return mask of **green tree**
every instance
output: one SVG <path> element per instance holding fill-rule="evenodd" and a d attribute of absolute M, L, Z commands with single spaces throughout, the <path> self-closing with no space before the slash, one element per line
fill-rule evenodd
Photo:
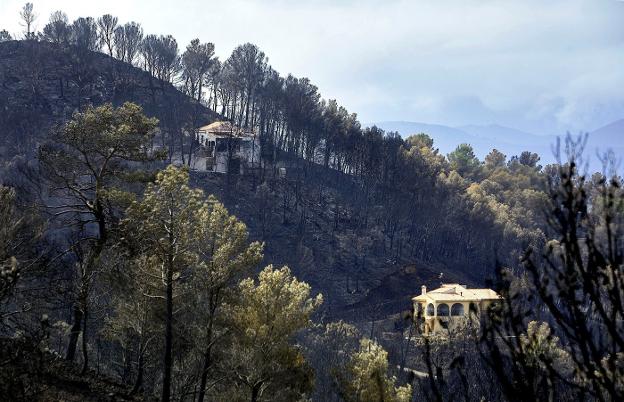
<path fill-rule="evenodd" d="M 158 173 L 155 183 L 148 185 L 143 198 L 140 202 L 136 201 L 128 208 L 125 220 L 125 232 L 133 236 L 136 258 L 143 260 L 139 266 L 144 270 L 139 273 L 147 288 L 149 297 L 163 300 L 165 305 L 164 324 L 164 340 L 162 401 L 169 401 L 171 396 L 171 388 L 173 360 L 173 350 L 174 300 L 178 298 L 183 285 L 192 276 L 192 269 L 200 263 L 200 257 L 195 251 L 196 240 L 202 233 L 202 223 L 207 213 L 203 192 L 198 189 L 191 189 L 188 184 L 189 176 L 188 171 L 171 166 Z"/>
<path fill-rule="evenodd" d="M 528 151 L 523 151 L 518 159 L 519 163 L 525 166 L 527 166 L 540 169 L 542 167 L 538 165 L 538 163 L 540 159 L 539 155 L 536 153 L 532 153 Z"/>
<path fill-rule="evenodd" d="M 123 270 L 115 275 L 113 282 L 115 295 L 112 299 L 113 313 L 106 318 L 106 322 L 102 332 L 106 338 L 119 344 L 125 350 L 124 360 L 130 358 L 125 356 L 135 356 L 136 373 L 132 393 L 136 393 L 142 388 L 146 363 L 151 351 L 151 346 L 157 342 L 162 333 L 159 323 L 162 318 L 162 309 L 159 303 L 154 303 L 154 278 L 145 279 L 145 275 L 150 275 L 153 271 L 152 261 L 144 255 L 124 261 L 126 255 L 117 249 L 107 256 L 117 264 Z M 124 370 L 124 381 L 129 382 L 129 370 Z M 131 365 L 126 362 L 124 369 Z"/>
<path fill-rule="evenodd" d="M 294 335 L 311 324 L 310 316 L 322 302 L 322 296 L 310 297 L 311 288 L 307 283 L 299 281 L 292 275 L 288 266 L 275 270 L 270 264 L 259 275 L 258 284 L 252 279 L 244 279 L 238 287 L 239 299 L 237 303 L 230 306 L 229 312 L 234 331 L 229 359 L 230 369 L 236 384 L 241 387 L 246 399 L 252 402 L 263 400 L 295 400 L 311 390 L 312 374 L 299 348 L 292 345 Z"/>
<path fill-rule="evenodd" d="M 459 145 L 456 149 L 447 156 L 448 158 L 451 169 L 457 171 L 462 177 L 475 180 L 479 176 L 481 164 L 479 160 L 475 155 L 472 146 L 464 143 Z"/>
<path fill-rule="evenodd" d="M 406 146 L 401 148 L 401 154 L 405 169 L 401 173 L 406 183 L 414 193 L 421 193 L 433 187 L 437 177 L 442 171 L 448 167 L 443 155 L 439 154 L 439 150 L 433 146 L 433 140 L 427 134 L 420 134 L 409 137 L 406 141 Z"/>
<path fill-rule="evenodd" d="M 433 148 L 434 141 L 430 136 L 424 133 L 420 133 L 418 134 L 412 135 L 407 138 L 405 142 L 411 147 L 423 148 Z"/>
<path fill-rule="evenodd" d="M 262 258 L 262 244 L 258 242 L 248 244 L 248 235 L 246 226 L 235 217 L 230 215 L 224 206 L 212 197 L 203 205 L 199 222 L 199 231 L 195 248 L 198 254 L 200 262 L 195 268 L 192 287 L 196 290 L 193 305 L 195 318 L 193 324 L 196 342 L 201 350 L 203 365 L 201 369 L 198 401 L 204 401 L 208 375 L 213 363 L 213 350 L 218 342 L 222 340 L 228 329 L 227 324 L 222 316 L 224 302 L 230 289 L 243 274 L 248 274 L 251 268 L 258 264 Z"/>
<path fill-rule="evenodd" d="M 230 215 L 225 207 L 213 197 L 206 198 L 201 190 L 189 188 L 189 171 L 170 166 L 157 175 L 156 182 L 148 186 L 142 200 L 135 202 L 128 208 L 124 226 L 127 248 L 133 260 L 131 267 L 134 272 L 129 275 L 132 282 L 129 301 L 118 306 L 113 320 L 122 335 L 130 330 L 138 344 L 139 359 L 147 352 L 147 343 L 152 339 L 149 321 L 165 316 L 160 328 L 164 327 L 163 382 L 162 400 L 171 398 L 174 345 L 176 336 L 185 332 L 194 336 L 186 352 L 201 363 L 197 373 L 199 381 L 199 400 L 203 400 L 209 374 L 215 360 L 213 350 L 228 332 L 228 324 L 222 315 L 224 303 L 235 283 L 262 259 L 262 244 L 257 242 L 249 244 L 246 226 L 235 217 Z M 140 383 L 142 371 L 139 371 L 136 384 Z M 140 369 L 143 361 L 138 361 Z M 183 350 L 178 355 L 183 356 Z"/>
<path fill-rule="evenodd" d="M 93 279 L 94 269 L 107 242 L 111 228 L 119 219 L 118 209 L 128 200 L 129 194 L 123 190 L 123 186 L 135 173 L 128 163 L 152 160 L 156 155 L 151 154 L 149 148 L 157 120 L 145 116 L 140 105 L 126 103 L 118 108 L 108 104 L 95 108 L 89 106 L 84 112 L 78 113 L 53 137 L 54 141 L 43 145 L 39 151 L 40 170 L 49 184 L 51 196 L 55 197 L 48 207 L 63 226 L 70 226 L 77 234 L 78 239 L 70 248 L 87 250 L 85 260 L 80 265 L 79 279 L 75 291 L 78 296 L 74 302 L 72 327 L 66 357 L 67 361 L 74 359 L 79 334 L 83 331 L 83 319 L 87 313 L 89 288 Z"/>
<path fill-rule="evenodd" d="M 323 326 L 317 326 L 307 333 L 305 344 L 308 350 L 306 357 L 314 369 L 315 373 L 314 393 L 310 396 L 312 400 L 327 401 L 339 400 L 340 391 L 335 380 L 336 375 L 344 369 L 350 358 L 358 349 L 361 335 L 354 325 L 342 321 L 328 323 Z"/>
<path fill-rule="evenodd" d="M 551 329 L 547 322 L 530 321 L 527 327 L 527 333 L 520 335 L 520 343 L 524 357 L 524 363 L 531 367 L 537 368 L 545 373 L 551 368 L 563 372 L 570 362 L 570 355 L 559 345 L 559 338 L 551 333 Z"/>
<path fill-rule="evenodd" d="M 494 148 L 485 158 L 485 167 L 489 170 L 493 170 L 497 168 L 501 168 L 505 166 L 506 160 L 506 155 Z"/>
<path fill-rule="evenodd" d="M 344 372 L 338 375 L 338 380 L 341 385 L 341 393 L 346 402 L 376 402 L 380 401 L 397 402 L 407 402 L 411 400 L 412 392 L 410 384 L 400 387 L 395 386 L 396 378 L 388 376 L 388 364 L 387 353 L 378 343 L 365 338 L 361 340 L 359 350 L 353 355 Z"/>
<path fill-rule="evenodd" d="M 515 285 L 519 280 L 508 270 L 501 270 L 500 292 L 503 297 L 502 302 L 488 312 L 482 344 L 488 352 L 483 355 L 494 369 L 501 389 L 509 399 L 531 401 L 558 398 L 563 390 L 567 399 L 621 400 L 624 396 L 624 366 L 623 362 L 624 332 L 622 325 L 622 303 L 624 299 L 622 267 L 623 198 L 619 178 L 608 181 L 603 177 L 597 177 L 591 187 L 575 168 L 579 155 L 572 151 L 566 165 L 549 167 L 547 213 L 546 242 L 529 247 L 523 259 L 526 272 L 525 286 L 519 287 Z M 568 138 L 566 146 L 573 150 L 577 144 Z M 547 319 L 550 325 L 536 324 L 535 319 Z M 506 342 L 497 342 L 504 337 Z"/>

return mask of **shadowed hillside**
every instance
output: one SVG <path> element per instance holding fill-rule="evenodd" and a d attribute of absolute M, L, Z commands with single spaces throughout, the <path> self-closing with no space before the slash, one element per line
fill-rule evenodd
<path fill-rule="evenodd" d="M 0 326 L 0 400 L 142 400 L 288 402 L 294 401 L 403 402 L 418 400 L 515 401 L 624 400 L 622 257 L 624 194 L 621 177 L 579 174 L 579 164 L 598 142 L 618 147 L 614 137 L 623 126 L 619 121 L 582 138 L 565 137 L 558 164 L 550 164 L 551 139 L 496 125 L 451 127 L 403 122 L 367 127 L 335 99 L 325 99 L 310 79 L 274 71 L 265 52 L 252 43 L 241 44 L 223 61 L 216 56 L 214 43 L 195 38 L 182 49 L 173 35 L 145 32 L 137 21 L 122 23 L 113 14 L 69 20 L 63 11 L 54 12 L 40 33 L 32 28 L 37 16 L 30 2 L 18 13 L 25 31 L 21 42 L 0 29 Z M 613 152 L 604 158 L 614 174 L 617 160 Z"/>
<path fill-rule="evenodd" d="M 55 126 L 71 118 L 73 113 L 88 105 L 98 105 L 108 102 L 118 105 L 124 102 L 135 102 L 143 107 L 147 115 L 157 117 L 160 121 L 161 135 L 159 139 L 171 148 L 180 145 L 182 131 L 185 127 L 207 123 L 215 119 L 217 115 L 175 89 L 172 84 L 154 78 L 145 71 L 100 53 L 45 42 L 23 41 L 0 42 L 0 132 L 0 158 L 7 160 L 16 155 L 33 155 L 39 142 L 49 135 Z"/>
<path fill-rule="evenodd" d="M 397 249 L 384 232 L 383 223 L 362 227 L 363 212 L 384 220 L 377 212 L 365 212 L 362 208 L 370 209 L 363 200 L 367 197 L 356 180 L 348 175 L 313 165 L 287 153 L 278 152 L 278 162 L 283 161 L 294 167 L 288 179 L 275 178 L 270 168 L 262 177 L 243 177 L 198 173 L 193 176 L 193 184 L 222 199 L 228 208 L 248 225 L 253 238 L 266 242 L 265 260 L 291 266 L 298 276 L 312 284 L 315 289 L 327 296 L 324 308 L 331 314 L 337 314 L 355 302 L 363 319 L 370 311 L 370 303 L 387 305 L 384 309 L 375 308 L 376 314 L 395 311 L 409 307 L 409 299 L 423 281 L 431 285 L 438 284 L 440 272 L 446 272 L 447 279 L 455 278 L 472 283 L 481 279 L 482 273 L 464 273 L 465 267 L 436 263 L 438 257 L 431 252 L 420 253 L 424 260 Z M 147 115 L 157 117 L 160 122 L 158 140 L 176 151 L 187 145 L 180 132 L 194 123 L 202 124 L 215 118 L 216 114 L 180 92 L 169 83 L 159 80 L 142 70 L 100 53 L 83 51 L 73 47 L 61 47 L 45 42 L 12 41 L 0 43 L 0 100 L 4 112 L 0 114 L 1 146 L 2 158 L 6 163 L 19 154 L 33 158 L 39 144 L 46 139 L 57 126 L 71 118 L 73 113 L 90 104 L 135 102 L 143 107 Z M 403 266 L 420 267 L 405 276 Z M 391 279 L 400 274 L 405 280 L 397 282 Z"/>

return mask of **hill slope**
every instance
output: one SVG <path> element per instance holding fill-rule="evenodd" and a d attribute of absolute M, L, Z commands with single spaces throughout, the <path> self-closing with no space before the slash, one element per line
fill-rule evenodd
<path fill-rule="evenodd" d="M 45 42 L 9 41 L 0 43 L 0 132 L 0 158 L 10 158 L 17 154 L 29 155 L 35 151 L 37 143 L 48 134 L 54 126 L 70 118 L 74 112 L 89 104 L 98 105 L 108 102 L 119 104 L 130 101 L 140 104 L 148 115 L 159 118 L 162 127 L 173 133 L 179 131 L 185 123 L 194 120 L 199 125 L 216 119 L 215 114 L 175 89 L 171 84 L 157 80 L 144 71 L 100 53 L 81 51 L 75 48 L 62 47 Z"/>
<path fill-rule="evenodd" d="M 589 133 L 586 149 L 587 153 L 591 158 L 593 166 L 601 167 L 598 161 L 600 155 L 604 153 L 606 149 L 611 149 L 618 160 L 620 165 L 620 172 L 623 167 L 622 162 L 624 158 L 624 119 L 620 119 Z"/>
<path fill-rule="evenodd" d="M 193 173 L 193 184 L 220 198 L 228 208 L 248 225 L 252 238 L 267 242 L 265 263 L 289 264 L 296 274 L 326 296 L 324 306 L 330 314 L 341 315 L 350 308 L 357 308 L 365 316 L 382 305 L 388 308 L 380 313 L 409 308 L 410 296 L 419 291 L 421 283 L 430 286 L 439 284 L 439 274 L 443 272 L 446 280 L 459 281 L 473 284 L 479 280 L 478 275 L 471 274 L 462 257 L 441 261 L 433 250 L 427 250 L 427 263 L 413 258 L 398 258 L 389 251 L 383 233 L 356 233 L 358 226 L 357 219 L 351 217 L 362 206 L 362 200 L 353 198 L 358 186 L 348 177 L 333 181 L 334 173 L 325 171 L 284 181 L 266 175 L 267 187 L 258 187 L 259 182 L 249 177 L 227 177 L 217 174 Z M 46 138 L 54 127 L 69 119 L 73 113 L 88 104 L 135 102 L 141 105 L 148 115 L 159 118 L 161 132 L 178 133 L 188 124 L 200 124 L 215 119 L 217 115 L 175 89 L 171 84 L 157 80 L 141 70 L 102 54 L 59 48 L 51 43 L 21 42 L 0 43 L 0 161 L 6 162 L 15 156 L 34 157 L 38 144 Z M 369 242 L 365 256 L 353 243 Z M 309 177 L 317 177 L 314 184 Z"/>

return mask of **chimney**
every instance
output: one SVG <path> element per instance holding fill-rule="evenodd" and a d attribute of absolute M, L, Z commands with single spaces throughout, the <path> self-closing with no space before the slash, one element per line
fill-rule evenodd
<path fill-rule="evenodd" d="M 422 295 L 425 295 L 427 293 L 427 289 L 425 285 L 422 285 L 421 288 Z"/>

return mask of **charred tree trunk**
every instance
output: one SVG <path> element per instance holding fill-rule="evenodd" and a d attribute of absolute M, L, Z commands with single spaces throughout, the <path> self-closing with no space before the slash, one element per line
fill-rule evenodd
<path fill-rule="evenodd" d="M 83 312 L 81 308 L 77 302 L 73 309 L 73 323 L 71 329 L 67 351 L 65 360 L 70 361 L 74 361 L 75 355 L 79 334 L 80 335 L 82 328 Z"/>
<path fill-rule="evenodd" d="M 171 255 L 169 258 L 166 275 L 166 302 L 165 335 L 165 342 L 163 376 L 162 401 L 166 402 L 170 401 L 172 362 L 173 330 L 172 331 L 173 321 L 173 259 Z"/>
<path fill-rule="evenodd" d="M 210 367 L 212 363 L 212 359 L 211 346 L 209 346 L 205 352 L 204 359 L 204 363 L 201 377 L 199 394 L 198 398 L 198 402 L 203 402 L 205 397 L 208 374 Z"/>
<path fill-rule="evenodd" d="M 255 384 L 252 388 L 251 398 L 250 401 L 253 402 L 257 402 L 260 396 L 260 392 L 263 384 L 261 383 L 257 383 L 259 384 Z"/>
<path fill-rule="evenodd" d="M 81 374 L 84 375 L 88 369 L 89 360 L 88 359 L 87 328 L 88 312 L 86 308 L 84 310 L 83 322 L 82 335 L 82 349 L 83 363 L 81 371 Z"/>
<path fill-rule="evenodd" d="M 137 365 L 137 376 L 132 390 L 131 391 L 131 395 L 135 394 L 140 390 L 142 386 L 143 376 L 143 372 L 144 360 L 143 353 L 141 350 L 139 353 Z"/>

